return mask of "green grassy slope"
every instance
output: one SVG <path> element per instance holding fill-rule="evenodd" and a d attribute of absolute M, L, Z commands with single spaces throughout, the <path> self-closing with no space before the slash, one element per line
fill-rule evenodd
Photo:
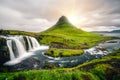
<path fill-rule="evenodd" d="M 104 37 L 100 35 L 88 32 L 86 32 L 82 30 L 78 29 L 69 23 L 65 23 L 61 24 L 57 24 L 51 28 L 46 31 L 45 31 L 41 33 L 40 34 L 41 39 L 40 37 L 40 43 L 47 44 L 52 44 L 50 45 L 54 44 L 58 45 L 60 44 L 64 45 L 61 47 L 70 48 L 80 48 L 78 49 L 83 48 L 87 48 L 94 45 L 102 40 L 104 40 L 105 37 Z"/>
<path fill-rule="evenodd" d="M 87 32 L 77 28 L 70 23 L 69 22 L 66 17 L 62 16 L 54 26 L 47 30 L 43 32 L 41 32 L 38 38 L 41 44 L 45 44 L 50 45 L 50 47 L 62 49 L 83 49 L 91 47 L 97 44 L 102 41 L 107 40 L 105 39 L 110 39 L 108 38 L 107 38 L 101 35 L 93 33 Z M 49 52 L 48 54 L 50 54 Z M 52 54 L 51 56 L 53 56 Z"/>
<path fill-rule="evenodd" d="M 99 76 L 100 80 L 119 80 L 120 78 L 120 62 L 119 64 L 120 60 L 120 49 L 118 50 L 117 50 L 105 57 L 104 57 L 101 59 L 92 60 L 92 61 L 85 63 L 76 67 L 75 69 L 80 69 L 78 70 L 89 72 L 97 76 Z"/>

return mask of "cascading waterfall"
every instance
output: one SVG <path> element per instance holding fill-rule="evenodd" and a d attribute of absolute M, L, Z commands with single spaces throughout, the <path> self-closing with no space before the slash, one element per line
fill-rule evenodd
<path fill-rule="evenodd" d="M 45 50 L 49 48 L 48 46 L 43 46 L 45 47 L 41 46 L 40 45 L 36 39 L 34 37 L 26 36 L 22 37 L 24 36 L 8 36 L 10 37 L 6 36 L 3 38 L 6 38 L 7 42 L 8 50 L 9 48 L 10 57 L 10 61 L 7 62 L 3 65 L 10 65 L 18 63 L 25 59 L 25 58 L 30 56 L 33 55 L 33 51 L 37 49 L 40 49 Z M 28 51 L 27 48 L 26 47 L 28 47 Z M 14 45 L 13 43 L 14 41 Z M 17 57 L 16 55 L 17 53 Z"/>
<path fill-rule="evenodd" d="M 26 46 L 25 41 L 23 37 L 24 36 L 20 36 L 19 40 L 21 41 L 25 49 L 26 49 Z"/>
<path fill-rule="evenodd" d="M 15 58 L 14 53 L 12 49 L 12 43 L 11 45 L 12 41 L 13 40 L 7 40 L 7 45 L 9 49 L 10 55 L 10 60 L 14 60 Z"/>
<path fill-rule="evenodd" d="M 14 41 L 16 45 L 16 47 L 18 51 L 18 55 L 20 57 L 20 56 L 23 56 L 24 54 L 27 54 L 27 51 L 25 47 L 26 45 L 25 45 L 25 42 L 23 36 L 8 37 L 7 44 L 8 44 L 9 52 L 10 52 L 10 58 L 11 60 L 15 59 L 15 54 L 14 52 L 13 49 L 12 49 L 13 47 L 12 46 L 14 46 L 14 45 L 12 45 L 12 41 Z M 32 50 L 32 49 L 39 48 L 40 46 L 36 39 L 32 37 L 26 36 L 27 42 L 28 43 L 29 50 Z M 30 40 L 32 41 L 30 42 Z M 31 45 L 31 44 L 33 44 Z M 32 46 L 32 45 L 34 45 Z M 32 43 L 31 42 L 32 42 Z"/>
<path fill-rule="evenodd" d="M 33 45 L 33 48 L 36 48 L 40 47 L 39 43 L 38 42 L 35 38 L 31 37 L 30 38 L 30 39 Z"/>
<path fill-rule="evenodd" d="M 27 36 L 26 36 L 29 47 L 29 50 L 33 49 L 32 48 L 32 46 L 30 42 L 30 38 Z"/>
<path fill-rule="evenodd" d="M 16 47 L 17 47 L 19 56 L 21 56 L 25 54 L 26 52 L 26 51 L 23 45 L 20 41 L 19 39 L 14 38 L 11 40 L 15 41 Z"/>

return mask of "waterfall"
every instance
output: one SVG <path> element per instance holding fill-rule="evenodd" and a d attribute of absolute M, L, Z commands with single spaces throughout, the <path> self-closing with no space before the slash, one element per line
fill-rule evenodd
<path fill-rule="evenodd" d="M 26 36 L 29 48 L 30 51 L 32 48 L 32 44 L 31 46 L 30 40 L 28 36 Z"/>
<path fill-rule="evenodd" d="M 40 47 L 40 45 L 37 40 L 33 37 L 30 37 L 30 39 L 33 45 L 33 49 L 36 48 Z"/>
<path fill-rule="evenodd" d="M 13 51 L 13 46 L 16 46 L 16 49 L 18 53 L 18 57 L 19 57 L 24 56 L 22 55 L 28 54 L 28 51 L 31 50 L 33 50 L 40 47 L 40 45 L 37 40 L 33 37 L 25 36 L 28 44 L 29 50 L 27 51 L 26 48 L 25 38 L 24 40 L 23 36 L 14 36 L 10 37 L 7 37 L 7 45 L 9 49 L 10 55 L 10 60 L 15 60 L 13 59 L 18 58 L 14 56 L 16 55 L 14 54 L 16 54 L 14 50 Z M 12 44 L 12 42 L 13 40 L 15 44 Z"/>
<path fill-rule="evenodd" d="M 19 40 L 21 41 L 25 49 L 26 49 L 26 46 L 25 41 L 23 37 L 24 36 L 20 36 Z"/>
<path fill-rule="evenodd" d="M 24 37 L 19 35 L 15 36 L 9 36 L 11 35 L 7 36 L 0 36 L 6 39 L 7 40 L 7 44 L 10 55 L 10 61 L 8 61 L 5 63 L 3 64 L 6 65 L 13 65 L 19 63 L 23 60 L 24 60 L 32 55 L 34 55 L 33 52 L 34 54 L 36 50 L 46 50 L 50 48 L 47 46 L 40 46 L 40 45 L 37 40 L 33 37 L 28 36 L 24 36 Z M 28 46 L 28 50 L 27 48 Z"/>
<path fill-rule="evenodd" d="M 10 60 L 14 60 L 15 58 L 14 53 L 12 49 L 12 43 L 11 45 L 12 41 L 13 40 L 7 40 L 7 45 L 9 49 L 10 55 Z"/>
<path fill-rule="evenodd" d="M 19 56 L 21 56 L 25 54 L 26 52 L 26 51 L 23 44 L 21 43 L 19 39 L 13 38 L 14 42 L 15 41 L 17 49 L 18 49 Z"/>

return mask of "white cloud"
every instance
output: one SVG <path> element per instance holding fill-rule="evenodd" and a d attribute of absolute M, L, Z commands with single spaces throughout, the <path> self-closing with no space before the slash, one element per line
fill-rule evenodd
<path fill-rule="evenodd" d="M 120 26 L 119 20 L 120 22 L 120 0 L 0 0 L 0 28 L 5 29 L 13 29 L 29 31 L 42 31 L 46 29 L 55 24 L 55 23 L 60 16 L 65 15 L 73 15 L 73 18 L 75 15 L 78 21 L 73 25 L 77 25 L 80 29 L 81 27 L 82 26 L 89 26 L 84 28 L 89 28 L 89 30 L 97 30 L 95 29 L 104 30 L 111 30 L 111 26 L 115 26 L 116 27 L 115 29 L 120 27 L 119 24 Z M 100 27 L 103 26 L 105 27 Z M 71 21 L 73 21 L 72 19 Z M 112 29 L 114 29 L 113 27 Z"/>

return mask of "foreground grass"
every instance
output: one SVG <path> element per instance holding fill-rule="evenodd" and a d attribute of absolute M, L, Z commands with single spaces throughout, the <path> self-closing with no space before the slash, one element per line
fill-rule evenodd
<path fill-rule="evenodd" d="M 83 50 L 79 50 L 69 49 L 59 49 L 55 48 L 51 48 L 44 54 L 47 55 L 54 57 L 67 57 L 71 56 L 82 55 L 84 51 Z"/>
<path fill-rule="evenodd" d="M 82 72 L 78 70 L 72 71 L 61 70 L 57 69 L 59 70 L 45 70 L 39 71 L 35 70 L 29 71 L 20 72 L 10 73 L 1 73 L 0 75 L 0 79 L 3 80 L 97 80 L 95 79 L 99 80 L 99 78 L 98 77 L 93 75 L 92 73 L 88 72 Z"/>

